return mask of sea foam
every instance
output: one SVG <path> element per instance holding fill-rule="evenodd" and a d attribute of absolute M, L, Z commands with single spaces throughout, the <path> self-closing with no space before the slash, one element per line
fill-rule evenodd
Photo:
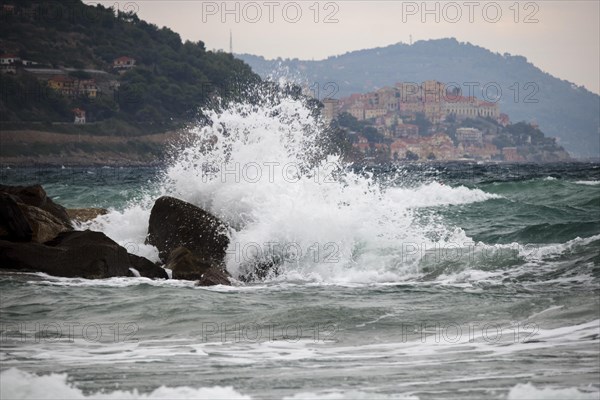
<path fill-rule="evenodd" d="M 249 399 L 252 397 L 241 394 L 231 387 L 218 387 L 220 386 L 198 388 L 184 387 L 170 387 L 162 386 L 149 393 L 140 393 L 136 390 L 128 391 L 98 392 L 87 395 L 73 385 L 69 383 L 67 374 L 52 374 L 39 376 L 15 368 L 11 368 L 0 373 L 0 399 L 59 399 L 63 400 L 72 399 L 154 399 Z"/>
<path fill-rule="evenodd" d="M 338 156 L 326 154 L 324 143 L 326 128 L 303 101 L 275 95 L 275 99 L 258 104 L 231 104 L 218 111 L 206 111 L 210 123 L 190 129 L 185 139 L 174 151 L 174 156 L 149 196 L 120 211 L 114 210 L 86 224 L 90 229 L 101 230 L 132 252 L 157 262 L 158 254 L 154 247 L 144 244 L 150 210 L 157 195 L 170 195 L 204 208 L 226 221 L 231 226 L 226 261 L 227 270 L 236 278 L 252 270 L 255 265 L 276 260 L 280 266 L 278 280 L 299 280 L 337 284 L 391 282 L 414 276 L 418 271 L 423 252 L 413 250 L 473 245 L 473 241 L 460 228 L 451 226 L 426 210 L 432 207 L 448 207 L 495 199 L 499 196 L 463 186 L 453 187 L 436 182 L 417 183 L 401 187 L 380 184 L 370 172 L 354 170 Z"/>

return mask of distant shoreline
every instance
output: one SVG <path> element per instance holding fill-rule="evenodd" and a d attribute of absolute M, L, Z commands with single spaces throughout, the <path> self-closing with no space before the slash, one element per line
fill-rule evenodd
<path fill-rule="evenodd" d="M 169 146 L 179 141 L 183 136 L 182 131 L 170 131 L 161 133 L 129 137 L 110 135 L 70 134 L 30 129 L 28 130 L 6 130 L 0 132 L 0 168 L 13 167 L 101 167 L 105 166 L 114 167 L 156 167 L 165 165 L 165 155 Z M 536 164 L 531 162 L 512 162 L 463 159 L 461 160 L 433 160 L 399 161 L 382 164 L 354 160 L 353 165 L 372 167 L 383 166 L 388 167 L 398 165 L 429 164 L 471 163 L 488 164 Z M 596 162 L 600 160 L 574 159 L 566 162 Z M 40 154 L 41 150 L 47 154 Z"/>
<path fill-rule="evenodd" d="M 175 131 L 139 136 L 94 135 L 88 134 L 68 134 L 55 132 L 27 129 L 29 130 L 5 130 L 0 133 L 0 165 L 13 167 L 58 166 L 146 166 L 150 167 L 164 164 L 164 157 L 169 146 L 177 142 L 182 136 L 181 131 Z"/>

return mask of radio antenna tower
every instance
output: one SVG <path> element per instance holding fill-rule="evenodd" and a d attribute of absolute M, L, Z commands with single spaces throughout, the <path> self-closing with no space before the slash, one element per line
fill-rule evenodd
<path fill-rule="evenodd" d="M 230 54 L 233 54 L 233 50 L 232 37 L 232 32 L 230 29 Z"/>

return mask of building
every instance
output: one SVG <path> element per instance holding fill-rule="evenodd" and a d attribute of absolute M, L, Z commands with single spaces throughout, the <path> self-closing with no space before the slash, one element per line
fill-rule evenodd
<path fill-rule="evenodd" d="M 419 134 L 419 128 L 417 125 L 411 124 L 400 124 L 395 127 L 395 136 L 398 137 L 417 137 Z"/>
<path fill-rule="evenodd" d="M 4 54 L 0 56 L 0 73 L 9 74 L 16 74 L 17 70 L 17 64 L 21 62 L 21 58 L 14 54 Z"/>
<path fill-rule="evenodd" d="M 0 65 L 12 65 L 21 62 L 21 58 L 18 56 L 14 54 L 4 54 L 0 56 Z"/>
<path fill-rule="evenodd" d="M 375 107 L 369 107 L 364 109 L 364 118 L 367 119 L 371 119 L 383 116 L 388 112 L 385 108 Z"/>
<path fill-rule="evenodd" d="M 2 10 L 1 8 L 2 14 L 0 15 L 5 16 L 14 14 L 15 9 L 15 5 L 5 4 L 3 5 L 2 6 Z"/>
<path fill-rule="evenodd" d="M 82 96 L 90 98 L 97 98 L 98 88 L 94 79 L 81 80 L 65 75 L 58 75 L 48 79 L 48 86 L 52 89 L 60 93 L 61 95 L 69 97 L 75 97 Z"/>
<path fill-rule="evenodd" d="M 86 112 L 83 110 L 79 108 L 76 108 L 72 110 L 72 111 L 74 115 L 74 124 L 85 124 L 86 122 Z"/>
<path fill-rule="evenodd" d="M 52 89 L 58 92 L 63 96 L 74 97 L 76 94 L 76 86 L 77 79 L 64 75 L 58 75 L 53 77 L 48 80 L 48 86 Z"/>
<path fill-rule="evenodd" d="M 97 98 L 98 88 L 94 79 L 90 79 L 88 80 L 80 80 L 78 85 L 77 92 L 78 95 L 83 96 L 90 98 Z"/>
<path fill-rule="evenodd" d="M 353 143 L 353 148 L 357 150 L 362 153 L 365 153 L 369 151 L 370 147 L 368 140 L 363 136 L 358 135 L 356 143 Z"/>
<path fill-rule="evenodd" d="M 502 149 L 502 154 L 504 161 L 513 162 L 523 161 L 523 158 L 519 155 L 516 147 L 505 147 L 503 148 Z"/>
<path fill-rule="evenodd" d="M 500 114 L 497 103 L 492 103 L 479 100 L 474 97 L 449 96 L 447 100 L 442 103 L 442 116 L 454 115 L 457 117 L 469 118 L 484 117 L 489 117 L 494 119 L 498 119 Z"/>
<path fill-rule="evenodd" d="M 440 82 L 434 80 L 424 81 L 420 88 L 422 101 L 426 103 L 441 103 L 445 99 L 446 95 L 446 89 L 444 84 Z"/>
<path fill-rule="evenodd" d="M 434 124 L 439 123 L 446 117 L 442 113 L 442 109 L 441 104 L 443 103 L 437 102 L 424 102 L 423 105 L 423 111 L 426 118 Z"/>
<path fill-rule="evenodd" d="M 119 73 L 123 73 L 130 69 L 135 67 L 136 61 L 135 59 L 127 56 L 122 56 L 113 60 L 113 69 L 119 72 Z"/>
<path fill-rule="evenodd" d="M 483 137 L 482 132 L 477 129 L 473 128 L 458 128 L 456 131 L 456 137 L 458 141 L 462 143 L 475 144 L 483 144 Z"/>
<path fill-rule="evenodd" d="M 335 99 L 330 98 L 326 98 L 322 101 L 324 105 L 323 114 L 323 119 L 325 123 L 330 123 L 338 117 L 339 111 L 339 101 Z"/>
<path fill-rule="evenodd" d="M 409 116 L 414 115 L 418 113 L 424 113 L 424 103 L 420 102 L 400 102 L 399 107 L 399 111 L 401 116 Z"/>
<path fill-rule="evenodd" d="M 396 84 L 396 88 L 399 92 L 399 99 L 401 103 L 413 103 L 422 102 L 421 91 L 419 84 L 412 82 L 402 82 Z"/>
<path fill-rule="evenodd" d="M 360 104 L 355 104 L 346 111 L 358 120 L 361 121 L 365 119 L 365 111 L 364 107 Z"/>

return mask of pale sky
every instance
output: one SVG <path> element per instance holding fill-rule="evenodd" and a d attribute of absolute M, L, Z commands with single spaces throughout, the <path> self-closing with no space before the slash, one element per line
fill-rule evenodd
<path fill-rule="evenodd" d="M 203 41 L 208 49 L 222 49 L 229 52 L 229 32 L 233 33 L 233 52 L 246 53 L 272 58 L 278 57 L 317 60 L 355 50 L 385 46 L 400 42 L 408 43 L 412 34 L 412 41 L 449 37 L 483 47 L 495 52 L 524 56 L 539 68 L 555 76 L 584 86 L 593 93 L 600 93 L 600 0 L 484 1 L 372 1 L 347 0 L 343 1 L 202 1 L 198 0 L 176 1 L 147 0 L 125 1 L 102 1 L 102 4 L 123 10 L 132 9 L 143 19 L 159 26 L 166 26 L 179 33 L 184 40 Z"/>

